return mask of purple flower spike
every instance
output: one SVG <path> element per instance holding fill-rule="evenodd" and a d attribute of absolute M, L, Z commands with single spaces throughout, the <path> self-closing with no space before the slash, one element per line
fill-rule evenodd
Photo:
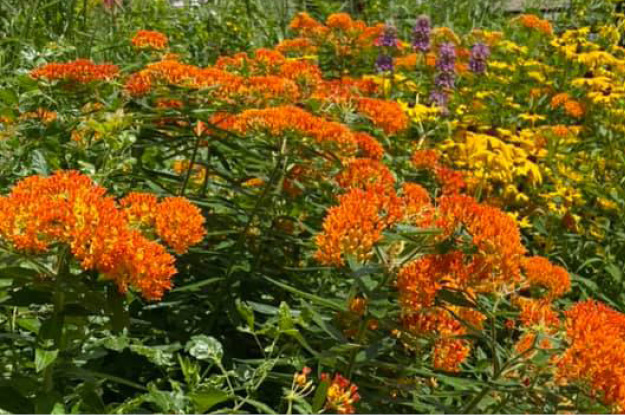
<path fill-rule="evenodd" d="M 490 50 L 487 45 L 481 43 L 477 43 L 472 47 L 471 54 L 469 64 L 469 68 L 473 73 L 478 74 L 483 74 L 486 70 L 486 62 L 490 54 Z"/>
<path fill-rule="evenodd" d="M 431 26 L 429 17 L 425 16 L 420 16 L 417 20 L 415 26 L 413 30 L 413 34 L 412 45 L 414 50 L 424 53 L 430 50 L 430 42 Z"/>
<path fill-rule="evenodd" d="M 437 69 L 442 72 L 446 72 L 453 73 L 455 70 L 455 59 L 456 55 L 455 50 L 455 45 L 451 42 L 440 44 L 439 50 L 438 57 L 436 64 Z"/>
<path fill-rule="evenodd" d="M 395 48 L 399 46 L 399 41 L 397 35 L 397 31 L 395 27 L 391 25 L 385 25 L 384 30 L 379 38 L 375 42 L 376 46 Z"/>
<path fill-rule="evenodd" d="M 394 67 L 393 63 L 393 59 L 392 57 L 388 55 L 380 54 L 377 59 L 375 63 L 376 68 L 378 72 L 385 72 L 392 71 Z"/>

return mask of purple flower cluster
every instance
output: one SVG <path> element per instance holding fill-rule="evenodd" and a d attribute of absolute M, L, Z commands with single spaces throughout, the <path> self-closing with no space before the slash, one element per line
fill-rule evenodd
<path fill-rule="evenodd" d="M 377 58 L 375 64 L 376 70 L 379 72 L 389 72 L 393 70 L 394 66 L 392 54 L 392 50 L 399 47 L 399 41 L 396 28 L 391 25 L 385 25 L 384 30 L 379 38 L 375 42 L 376 46 L 380 47 L 380 53 Z"/>
<path fill-rule="evenodd" d="M 453 89 L 455 86 L 455 77 L 453 72 L 439 72 L 436 76 L 434 82 L 435 86 L 440 89 L 444 90 Z"/>
<path fill-rule="evenodd" d="M 455 62 L 456 56 L 455 45 L 450 42 L 440 44 L 436 65 L 437 69 L 441 72 L 451 73 L 453 74 L 455 70 Z"/>
<path fill-rule="evenodd" d="M 447 114 L 448 112 L 447 106 L 449 97 L 447 93 L 455 87 L 455 66 L 456 56 L 455 45 L 451 42 L 440 44 L 438 51 L 438 55 L 436 63 L 437 73 L 434 82 L 435 89 L 431 90 L 430 99 L 433 105 L 440 107 L 443 114 Z"/>
<path fill-rule="evenodd" d="M 486 44 L 482 43 L 477 43 L 472 46 L 469 64 L 469 68 L 473 73 L 478 74 L 483 74 L 486 70 L 486 62 L 490 54 L 490 49 Z"/>
<path fill-rule="evenodd" d="M 444 92 L 437 89 L 435 89 L 431 91 L 430 96 L 430 100 L 433 105 L 441 108 L 444 110 L 448 109 L 447 108 L 448 100 L 448 95 Z"/>
<path fill-rule="evenodd" d="M 397 31 L 395 27 L 387 24 L 384 29 L 382 33 L 375 43 L 378 46 L 384 47 L 395 48 L 399 46 L 399 42 L 397 34 Z"/>
<path fill-rule="evenodd" d="M 383 54 L 379 54 L 377 58 L 375 64 L 376 70 L 379 72 L 383 72 L 392 71 L 394 66 L 393 63 L 393 59 L 391 56 Z"/>
<path fill-rule="evenodd" d="M 429 17 L 425 16 L 420 16 L 417 20 L 413 32 L 412 45 L 414 50 L 423 53 L 429 51 L 430 47 L 430 42 L 431 26 Z"/>

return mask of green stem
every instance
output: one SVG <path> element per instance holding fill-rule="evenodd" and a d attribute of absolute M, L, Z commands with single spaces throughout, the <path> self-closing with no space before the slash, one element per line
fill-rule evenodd
<path fill-rule="evenodd" d="M 61 352 L 65 346 L 63 331 L 64 325 L 65 289 L 63 284 L 70 271 L 69 266 L 71 253 L 68 247 L 62 247 L 59 253 L 57 271 L 53 295 L 53 312 L 52 319 L 55 324 L 56 329 L 53 340 L 56 348 Z M 54 378 L 53 380 L 55 361 L 44 369 L 43 377 L 44 391 L 48 393 L 54 390 Z"/>
<path fill-rule="evenodd" d="M 184 196 L 187 187 L 190 179 L 200 145 L 201 139 L 199 134 L 195 134 L 196 139 L 191 158 L 189 162 L 189 166 L 186 173 L 183 185 L 180 192 L 180 196 Z"/>

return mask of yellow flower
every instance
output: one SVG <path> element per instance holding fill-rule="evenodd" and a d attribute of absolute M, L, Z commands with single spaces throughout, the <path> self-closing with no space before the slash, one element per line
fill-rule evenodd
<path fill-rule="evenodd" d="M 408 105 L 405 101 L 397 101 L 404 112 L 413 122 L 417 123 L 421 123 L 436 120 L 436 116 L 440 113 L 440 109 L 435 107 L 430 107 L 417 103 L 412 107 Z"/>
<path fill-rule="evenodd" d="M 532 122 L 530 123 L 535 123 L 538 121 L 542 121 L 546 120 L 546 117 L 538 114 L 534 114 L 524 113 L 519 115 L 519 118 L 525 121 Z"/>

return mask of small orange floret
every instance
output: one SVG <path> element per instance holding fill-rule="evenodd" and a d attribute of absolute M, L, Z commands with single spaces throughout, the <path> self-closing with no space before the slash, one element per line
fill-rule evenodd
<path fill-rule="evenodd" d="M 566 340 L 569 346 L 561 357 L 557 361 L 557 368 L 556 377 L 561 383 L 578 382 L 589 387 L 594 395 L 604 404 L 610 406 L 615 413 L 622 413 L 625 409 L 625 315 L 599 302 L 589 300 L 575 304 L 566 314 Z"/>
<path fill-rule="evenodd" d="M 548 297 L 553 298 L 560 297 L 570 290 L 571 286 L 571 282 L 568 272 L 562 267 L 553 265 L 549 260 L 543 257 L 536 256 L 523 259 L 523 269 L 530 284 L 545 287 L 548 291 Z"/>
<path fill-rule="evenodd" d="M 142 49 L 149 49 L 162 50 L 166 48 L 168 44 L 168 40 L 167 36 L 157 31 L 139 30 L 132 39 L 131 42 L 135 48 Z"/>
<path fill-rule="evenodd" d="M 368 134 L 363 132 L 354 133 L 354 137 L 357 143 L 359 151 L 363 157 L 366 157 L 375 160 L 381 160 L 385 154 L 384 148 L 375 138 Z"/>
<path fill-rule="evenodd" d="M 123 209 L 129 223 L 135 225 L 140 226 L 153 227 L 154 225 L 156 208 L 158 204 L 158 200 L 156 196 L 149 193 L 132 192 L 120 200 L 120 205 Z"/>
<path fill-rule="evenodd" d="M 568 115 L 575 118 L 582 118 L 585 112 L 583 107 L 582 104 L 577 101 L 573 100 L 569 100 L 564 103 L 564 109 L 567 115 Z"/>
<path fill-rule="evenodd" d="M 329 15 L 326 21 L 326 25 L 331 28 L 340 30 L 346 32 L 350 30 L 354 27 L 354 21 L 348 13 L 336 13 Z"/>
<path fill-rule="evenodd" d="M 382 233 L 384 229 L 399 219 L 401 215 L 401 202 L 394 193 L 371 187 L 366 190 L 354 188 L 347 193 L 339 197 L 339 204 L 329 209 L 323 224 L 323 232 L 317 235 L 316 242 L 318 248 L 315 257 L 321 264 L 343 266 L 345 256 L 352 256 L 363 262 L 371 257 L 373 246 L 382 239 Z"/>
<path fill-rule="evenodd" d="M 564 105 L 569 99 L 570 101 L 570 96 L 568 93 L 562 92 L 564 93 L 559 93 L 553 96 L 550 103 L 551 108 L 555 109 L 560 107 Z"/>
<path fill-rule="evenodd" d="M 197 244 L 202 241 L 206 233 L 204 226 L 205 220 L 199 208 L 191 203 L 188 199 L 181 197 L 167 197 L 158 206 L 155 213 L 155 228 L 159 237 L 178 254 L 183 254 L 187 252 L 190 247 Z"/>
<path fill-rule="evenodd" d="M 361 188 L 365 189 L 374 186 L 385 188 L 392 188 L 396 180 L 388 167 L 379 161 L 362 157 L 361 159 L 355 159 L 349 162 L 346 167 L 337 177 L 337 181 L 342 188 Z"/>
<path fill-rule="evenodd" d="M 362 97 L 356 101 L 357 110 L 370 119 L 374 125 L 381 128 L 387 134 L 392 135 L 406 129 L 409 125 L 408 118 L 397 102 L 386 100 L 371 98 L 366 98 Z"/>
<path fill-rule="evenodd" d="M 418 169 L 423 169 L 434 170 L 438 165 L 438 160 L 439 156 L 437 151 L 433 149 L 424 149 L 422 150 L 415 150 L 411 157 L 411 161 L 414 167 Z"/>
<path fill-rule="evenodd" d="M 354 404 L 360 400 L 360 396 L 358 393 L 358 387 L 342 376 L 337 373 L 331 380 L 329 375 L 324 372 L 321 376 L 321 381 L 325 381 L 330 382 L 326 395 L 325 409 L 331 413 L 344 414 L 351 414 L 355 413 Z"/>

